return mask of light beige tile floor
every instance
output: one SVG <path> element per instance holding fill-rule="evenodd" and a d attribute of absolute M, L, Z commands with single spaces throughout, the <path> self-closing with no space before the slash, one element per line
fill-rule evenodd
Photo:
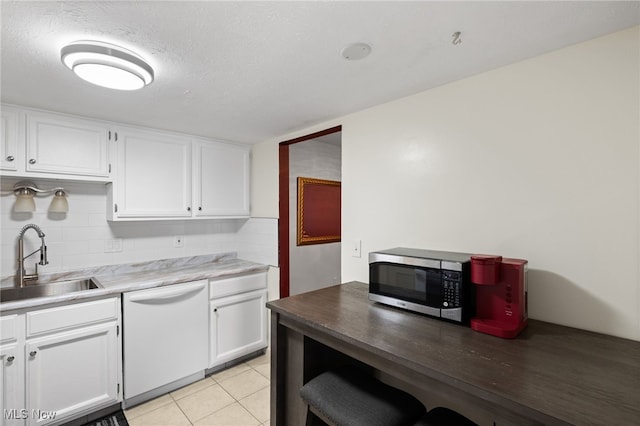
<path fill-rule="evenodd" d="M 268 350 L 266 354 L 209 376 L 197 382 L 126 410 L 125 415 L 130 426 L 254 426 L 269 425 L 270 406 L 269 377 L 270 354 Z"/>

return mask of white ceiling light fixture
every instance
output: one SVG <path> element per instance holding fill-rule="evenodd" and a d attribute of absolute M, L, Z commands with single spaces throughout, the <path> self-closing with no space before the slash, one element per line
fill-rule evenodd
<path fill-rule="evenodd" d="M 61 61 L 79 77 L 93 84 L 117 90 L 135 90 L 140 89 L 151 83 L 154 78 L 154 72 L 151 66 L 135 53 L 121 47 L 107 43 L 95 41 L 78 41 L 61 48 Z"/>

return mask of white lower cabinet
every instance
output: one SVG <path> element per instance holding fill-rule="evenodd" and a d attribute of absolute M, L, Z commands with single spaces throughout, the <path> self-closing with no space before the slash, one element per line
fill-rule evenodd
<path fill-rule="evenodd" d="M 26 345 L 26 382 L 27 392 L 26 396 L 27 406 L 32 408 L 27 425 L 41 425 L 50 423 L 57 418 L 65 418 L 77 413 L 89 411 L 98 406 L 111 404 L 118 401 L 117 324 L 110 322 L 30 340 Z"/>
<path fill-rule="evenodd" d="M 18 336 L 15 345 L 3 343 L 1 347 L 3 366 L 3 424 L 24 426 L 41 425 L 58 425 L 122 401 L 121 382 L 120 297 L 105 299 L 32 311 L 17 315 Z M 12 363 L 7 362 L 13 356 Z"/>
<path fill-rule="evenodd" d="M 12 426 L 23 425 L 25 420 L 24 399 L 24 315 L 10 315 L 0 318 L 0 327 L 1 331 L 0 338 L 0 381 L 1 385 L 0 390 L 0 409 L 2 413 L 2 420 L 0 424 L 8 426 Z"/>
<path fill-rule="evenodd" d="M 120 402 L 133 401 L 145 392 L 178 382 L 181 378 L 204 374 L 204 369 L 216 367 L 268 347 L 267 282 L 266 271 L 217 280 L 193 282 L 125 293 L 123 306 L 127 329 L 125 336 L 127 401 L 123 399 L 122 318 L 120 296 L 11 314 L 6 312 L 0 319 L 0 398 L 3 426 L 49 426 L 60 425 Z M 137 389 L 137 381 L 145 385 Z"/>
<path fill-rule="evenodd" d="M 210 282 L 210 338 L 209 367 L 215 367 L 245 355 L 266 348 L 268 344 L 266 303 L 267 299 L 266 280 L 266 273 L 261 273 Z"/>

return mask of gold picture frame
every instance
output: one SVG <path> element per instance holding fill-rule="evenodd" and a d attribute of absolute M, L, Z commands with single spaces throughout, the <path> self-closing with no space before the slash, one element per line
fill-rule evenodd
<path fill-rule="evenodd" d="M 328 243 L 341 241 L 341 182 L 337 181 L 303 177 L 297 177 L 298 192 L 297 207 L 297 245 L 306 245 Z"/>

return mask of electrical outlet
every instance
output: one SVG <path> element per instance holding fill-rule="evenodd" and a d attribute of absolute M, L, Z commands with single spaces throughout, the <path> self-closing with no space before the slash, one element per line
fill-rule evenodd
<path fill-rule="evenodd" d="M 361 256 L 361 240 L 355 240 L 353 243 L 351 251 L 352 251 L 352 257 L 360 258 Z"/>
<path fill-rule="evenodd" d="M 182 236 L 174 236 L 174 247 L 179 248 L 183 247 L 184 245 L 184 237 Z"/>
<path fill-rule="evenodd" d="M 116 238 L 114 239 L 110 239 L 105 241 L 105 246 L 104 251 L 105 253 L 122 252 L 122 239 L 120 238 Z"/>

